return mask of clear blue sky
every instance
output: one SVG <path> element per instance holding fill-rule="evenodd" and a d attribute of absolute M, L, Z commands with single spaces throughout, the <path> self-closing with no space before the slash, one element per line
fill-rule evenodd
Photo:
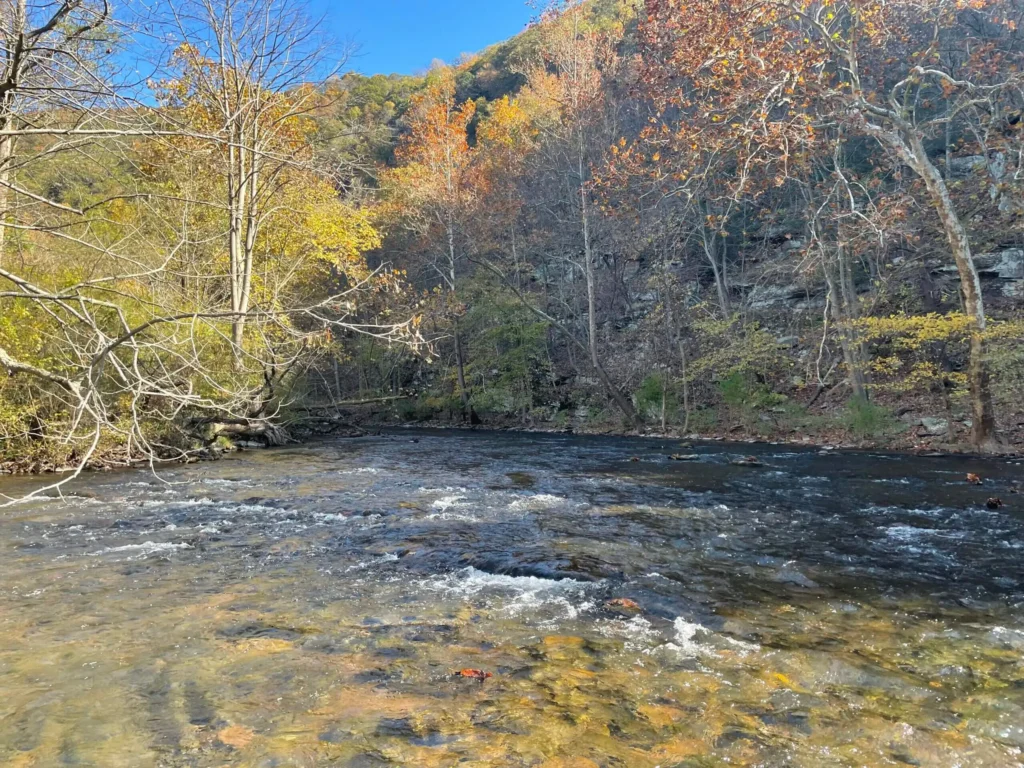
<path fill-rule="evenodd" d="M 361 49 L 348 66 L 366 74 L 389 73 L 410 74 L 425 69 L 437 58 L 451 63 L 463 52 L 477 52 L 522 30 L 536 12 L 522 0 L 310 0 L 310 14 L 315 17 L 324 16 L 326 31 L 339 41 L 354 41 Z"/>

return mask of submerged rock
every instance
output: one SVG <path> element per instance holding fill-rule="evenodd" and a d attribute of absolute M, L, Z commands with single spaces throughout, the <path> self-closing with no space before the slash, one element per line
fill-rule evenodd
<path fill-rule="evenodd" d="M 754 456 L 741 457 L 743 458 L 734 459 L 731 463 L 736 466 L 753 467 L 763 467 L 764 463 Z"/>
<path fill-rule="evenodd" d="M 819 587 L 818 583 L 814 581 L 792 566 L 787 565 L 777 571 L 773 578 L 775 582 L 783 584 L 788 584 L 810 589 Z"/>

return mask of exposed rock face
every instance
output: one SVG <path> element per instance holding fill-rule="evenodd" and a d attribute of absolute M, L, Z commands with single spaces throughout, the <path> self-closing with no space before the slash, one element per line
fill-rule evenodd
<path fill-rule="evenodd" d="M 974 259 L 981 281 L 990 283 L 993 289 L 1003 296 L 1010 297 L 1024 295 L 1024 248 L 1011 248 L 999 252 L 975 254 Z M 955 265 L 944 264 L 933 269 L 931 274 L 958 280 L 958 273 Z"/>
<path fill-rule="evenodd" d="M 993 152 L 988 159 L 983 155 L 968 155 L 951 159 L 949 166 L 950 175 L 954 178 L 966 178 L 976 173 L 989 172 L 996 179 L 1000 179 L 1006 173 L 1007 161 L 1005 154 L 1001 152 Z"/>
<path fill-rule="evenodd" d="M 820 307 L 824 304 L 823 296 L 815 296 L 815 289 L 795 284 L 782 285 L 765 283 L 755 286 L 749 294 L 749 306 L 753 309 L 768 309 L 780 307 L 785 307 L 798 311 Z M 822 285 L 821 291 L 825 290 Z"/>
<path fill-rule="evenodd" d="M 975 258 L 976 264 L 983 277 L 993 277 L 997 279 L 1009 281 L 1019 281 L 1024 280 L 1024 249 L 1014 248 L 995 253 L 978 254 Z"/>

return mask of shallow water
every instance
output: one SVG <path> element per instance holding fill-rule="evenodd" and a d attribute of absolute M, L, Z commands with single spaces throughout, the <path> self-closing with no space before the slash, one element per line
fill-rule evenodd
<path fill-rule="evenodd" d="M 1011 462 L 897 457 L 716 444 L 683 449 L 673 441 L 477 433 L 401 432 L 259 453 L 153 474 L 137 472 L 83 477 L 65 499 L 26 503 L 0 513 L 0 764 L 7 766 L 543 766 L 550 768 L 689 766 L 1024 766 L 1024 496 L 1010 493 L 1024 468 Z M 494 673 L 484 683 L 452 675 L 465 667 Z M 733 467 L 731 460 L 753 452 L 765 466 Z M 986 478 L 981 488 L 963 482 L 968 470 Z M 616 597 L 634 600 L 639 610 L 607 604 Z M 669 461 L 678 452 L 700 454 L 696 462 Z M 991 495 L 1007 503 L 997 511 L 984 506 Z M 8 479 L 0 491 L 14 494 L 20 486 Z"/>

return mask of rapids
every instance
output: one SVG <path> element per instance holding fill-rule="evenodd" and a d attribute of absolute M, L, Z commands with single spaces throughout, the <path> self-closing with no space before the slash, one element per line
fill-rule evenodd
<path fill-rule="evenodd" d="M 1024 470 L 1014 461 L 896 456 L 717 443 L 685 448 L 670 440 L 457 432 L 397 431 L 379 436 L 237 455 L 216 463 L 82 477 L 60 498 L 31 501 L 0 511 L 0 766 L 254 766 L 541 766 L 545 768 L 763 766 L 1024 766 L 1024 494 L 1012 493 Z M 492 672 L 483 682 L 453 674 L 465 668 Z M 25 481 L 6 478 L 0 492 L 17 495 Z M 752 453 L 764 466 L 735 466 L 732 460 Z M 985 478 L 980 488 L 963 481 L 967 471 Z M 696 461 L 670 461 L 669 454 L 698 453 Z M 1001 497 L 1003 508 L 987 509 L 988 497 Z"/>

